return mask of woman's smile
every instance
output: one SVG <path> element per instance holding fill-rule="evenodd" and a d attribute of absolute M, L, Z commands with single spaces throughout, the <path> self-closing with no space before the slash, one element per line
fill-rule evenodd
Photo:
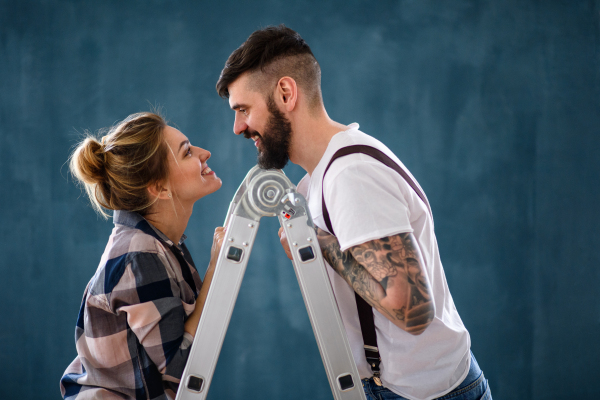
<path fill-rule="evenodd" d="M 215 174 L 214 171 L 210 170 L 212 169 L 206 165 L 204 169 L 202 170 L 201 175 L 205 176 L 206 175 L 213 175 Z"/>

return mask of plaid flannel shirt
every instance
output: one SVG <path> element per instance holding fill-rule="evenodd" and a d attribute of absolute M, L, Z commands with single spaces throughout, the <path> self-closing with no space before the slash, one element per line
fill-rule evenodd
<path fill-rule="evenodd" d="M 195 301 L 202 283 L 187 248 L 183 243 L 184 237 L 177 246 L 136 212 L 114 211 L 115 225 L 97 270 L 85 290 L 75 330 L 75 338 L 78 355 L 66 370 L 61 380 L 61 392 L 64 398 L 69 400 L 98 399 L 173 399 L 188 357 L 193 337 L 184 331 L 184 321 L 195 308 Z"/>

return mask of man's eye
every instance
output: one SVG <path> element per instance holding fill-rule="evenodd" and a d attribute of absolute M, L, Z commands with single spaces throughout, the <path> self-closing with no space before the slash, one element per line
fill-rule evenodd
<path fill-rule="evenodd" d="M 247 115 L 247 110 L 243 109 L 239 109 L 239 111 L 245 115 L 246 117 Z"/>

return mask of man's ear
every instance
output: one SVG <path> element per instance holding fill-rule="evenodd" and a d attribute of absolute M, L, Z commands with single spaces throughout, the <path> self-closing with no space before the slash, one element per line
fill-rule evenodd
<path fill-rule="evenodd" d="M 298 97 L 298 88 L 295 80 L 288 76 L 280 78 L 277 84 L 276 93 L 277 100 L 279 101 L 286 111 L 292 111 L 295 107 L 297 103 Z"/>
<path fill-rule="evenodd" d="M 171 195 L 171 192 L 168 188 L 164 187 L 162 183 L 153 183 L 148 186 L 147 188 L 148 192 L 152 198 L 157 199 L 155 198 L 162 199 L 167 199 L 171 198 L 170 193 Z"/>

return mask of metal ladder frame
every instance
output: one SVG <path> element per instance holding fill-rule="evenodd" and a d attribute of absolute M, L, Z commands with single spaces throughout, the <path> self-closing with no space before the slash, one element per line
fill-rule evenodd
<path fill-rule="evenodd" d="M 249 172 L 237 191 L 230 205 L 225 222 L 226 238 L 220 251 L 214 274 L 187 363 L 183 373 L 176 400 L 203 400 L 207 396 L 218 358 L 254 242 L 261 217 L 277 216 L 290 244 L 295 272 L 332 391 L 335 400 L 362 400 L 366 399 L 326 270 L 310 213 L 306 201 L 281 170 L 264 170 L 255 165 Z"/>

